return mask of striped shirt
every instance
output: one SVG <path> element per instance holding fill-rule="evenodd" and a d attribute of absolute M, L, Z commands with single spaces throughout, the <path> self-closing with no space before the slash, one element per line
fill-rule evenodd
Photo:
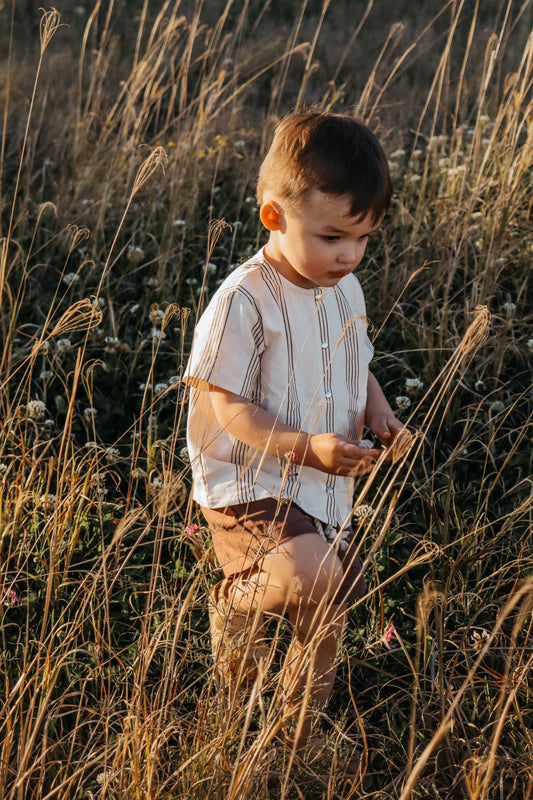
<path fill-rule="evenodd" d="M 367 321 L 363 293 L 356 275 L 347 275 L 333 287 L 302 288 L 291 283 L 266 261 L 262 251 L 236 269 L 220 286 L 198 323 L 184 380 L 191 386 L 187 435 L 193 473 L 193 498 L 204 507 L 217 508 L 271 497 L 290 498 L 306 512 L 329 525 L 338 526 L 344 524 L 351 513 L 355 479 L 326 474 L 321 471 L 254 450 L 222 429 L 213 414 L 208 389 L 209 384 L 239 395 L 260 406 L 282 422 L 311 434 L 333 432 L 357 441 L 361 438 L 365 412 L 368 372 L 373 349 L 367 335 Z"/>

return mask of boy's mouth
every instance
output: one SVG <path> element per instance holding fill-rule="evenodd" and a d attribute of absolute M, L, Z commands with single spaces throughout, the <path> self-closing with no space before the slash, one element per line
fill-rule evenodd
<path fill-rule="evenodd" d="M 341 278 L 347 275 L 351 270 L 347 271 L 330 271 L 330 276 L 334 278 Z"/>

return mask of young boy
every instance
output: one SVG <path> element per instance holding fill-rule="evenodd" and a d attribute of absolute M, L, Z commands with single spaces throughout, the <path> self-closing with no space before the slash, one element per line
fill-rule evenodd
<path fill-rule="evenodd" d="M 344 625 L 347 607 L 366 589 L 350 522 L 355 478 L 371 471 L 381 451 L 360 441 L 365 423 L 389 450 L 402 428 L 368 366 L 372 356 L 362 289 L 353 272 L 362 260 L 369 239 L 379 226 L 390 201 L 391 189 L 387 160 L 378 141 L 368 128 L 348 117 L 329 113 L 294 113 L 280 122 L 259 174 L 257 194 L 261 221 L 269 233 L 267 245 L 223 282 L 198 323 L 185 379 L 191 387 L 188 433 L 195 496 L 210 527 L 214 549 L 226 578 L 210 592 L 210 620 L 214 655 L 227 674 L 253 679 L 265 653 L 263 615 L 288 614 L 295 634 L 282 677 L 288 708 L 300 691 L 321 707 L 329 697 L 336 671 L 336 644 Z M 295 738 L 299 748 L 309 740 L 312 714 L 301 705 Z"/>

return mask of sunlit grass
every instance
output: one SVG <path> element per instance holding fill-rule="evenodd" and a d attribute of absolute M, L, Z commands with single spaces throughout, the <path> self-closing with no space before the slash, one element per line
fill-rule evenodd
<path fill-rule="evenodd" d="M 384 798 L 529 798 L 533 789 L 531 726 L 531 456 L 531 264 L 532 42 L 513 47 L 530 5 L 508 3 L 483 46 L 482 9 L 451 3 L 409 43 L 398 27 L 384 33 L 377 62 L 368 64 L 360 92 L 338 82 L 358 35 L 349 35 L 330 76 L 318 70 L 329 40 L 335 3 L 295 9 L 291 22 L 261 49 L 254 44 L 270 4 L 234 13 L 221 3 L 219 19 L 206 21 L 200 4 L 166 4 L 155 14 L 146 2 L 140 9 L 134 45 L 122 54 L 114 31 L 114 3 L 88 8 L 77 63 L 57 74 L 53 92 L 45 70 L 58 39 L 77 41 L 52 10 L 43 15 L 34 82 L 25 104 L 18 103 L 17 48 L 10 51 L 3 103 L 4 136 L 0 160 L 2 351 L 0 382 L 1 651 L 0 795 L 8 800 L 56 798 Z M 390 157 L 395 192 L 388 220 L 360 272 L 376 344 L 375 370 L 399 415 L 416 432 L 408 453 L 358 484 L 353 509 L 370 590 L 354 608 L 342 646 L 337 687 L 322 720 L 329 748 L 314 772 L 300 765 L 279 736 L 293 713 L 281 696 L 279 675 L 291 635 L 284 618 L 272 619 L 269 664 L 249 694 L 221 683 L 210 662 L 206 592 L 219 576 L 205 527 L 190 499 L 190 469 L 185 443 L 186 396 L 180 381 L 196 319 L 224 277 L 262 242 L 253 190 L 257 168 L 278 113 L 312 103 L 358 114 L 380 133 Z M 417 102 L 417 123 L 394 128 L 387 103 L 390 92 L 420 51 L 434 67 Z M 450 22 L 433 60 L 424 54 L 428 33 L 447 13 Z M 349 779 L 342 773 L 344 757 L 359 752 L 360 771 Z"/>

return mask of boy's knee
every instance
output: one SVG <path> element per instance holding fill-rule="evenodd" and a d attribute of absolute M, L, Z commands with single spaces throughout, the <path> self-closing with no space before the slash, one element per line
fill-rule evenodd
<path fill-rule="evenodd" d="M 300 607 L 304 604 L 317 606 L 333 599 L 340 589 L 344 576 L 342 565 L 334 552 L 329 552 L 317 568 L 314 564 L 302 563 L 294 564 L 294 574 L 292 580 L 292 590 L 293 604 Z"/>

